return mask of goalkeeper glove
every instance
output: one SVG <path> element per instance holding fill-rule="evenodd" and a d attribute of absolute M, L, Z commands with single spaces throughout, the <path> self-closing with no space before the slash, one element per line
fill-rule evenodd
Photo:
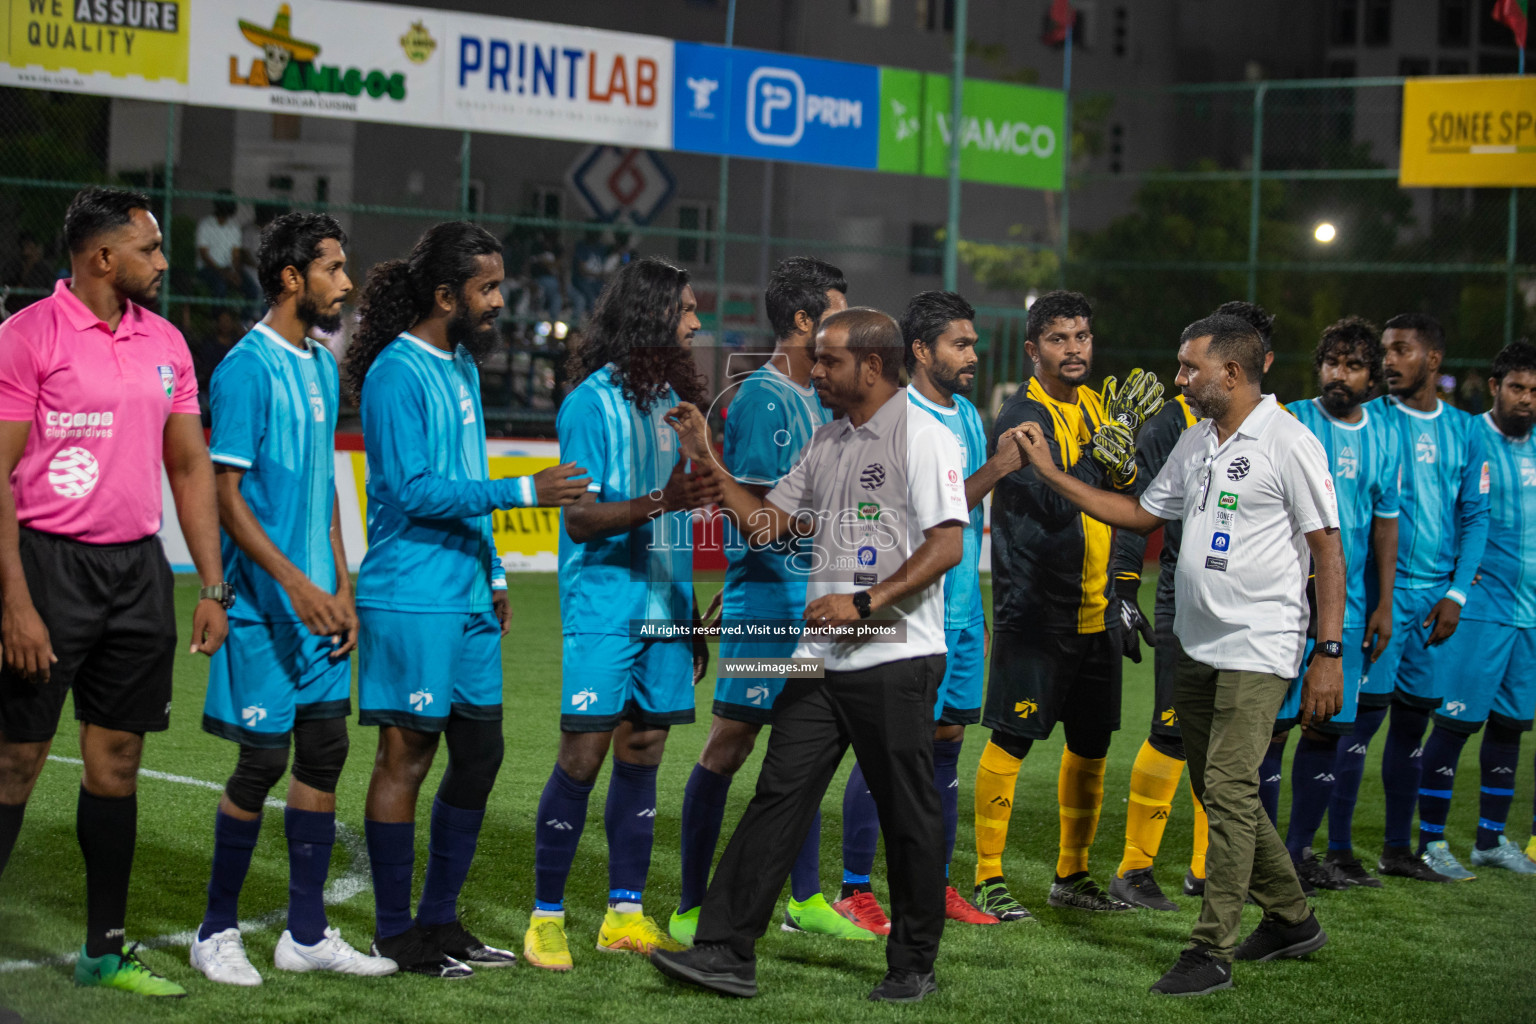
<path fill-rule="evenodd" d="M 1136 480 L 1135 444 L 1132 430 L 1118 420 L 1110 420 L 1100 426 L 1093 436 L 1091 456 L 1108 475 L 1111 483 L 1117 489 L 1123 490 Z"/>
<path fill-rule="evenodd" d="M 1115 377 L 1107 377 L 1104 382 L 1102 396 L 1107 418 L 1119 421 L 1129 429 L 1133 438 L 1138 434 L 1143 424 L 1160 410 L 1163 404 L 1163 387 L 1154 374 L 1136 368 L 1132 370 L 1124 384 L 1120 385 Z"/>
<path fill-rule="evenodd" d="M 1142 658 L 1138 636 L 1151 647 L 1156 647 L 1152 627 L 1140 609 L 1137 602 L 1140 580 L 1134 577 L 1123 577 L 1115 579 L 1115 591 L 1122 628 L 1121 637 L 1122 654 L 1136 664 L 1140 664 Z"/>

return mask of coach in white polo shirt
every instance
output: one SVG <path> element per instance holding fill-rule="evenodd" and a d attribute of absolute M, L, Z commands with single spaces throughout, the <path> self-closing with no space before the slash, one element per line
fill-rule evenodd
<path fill-rule="evenodd" d="M 1306 955 L 1328 941 L 1307 905 L 1286 849 L 1258 801 L 1259 767 L 1288 684 L 1300 668 L 1306 641 L 1308 555 L 1316 565 L 1317 651 L 1302 685 L 1301 723 L 1320 722 L 1340 710 L 1344 565 L 1331 475 L 1321 443 L 1260 388 L 1265 356 L 1261 339 L 1245 320 L 1217 314 L 1188 326 L 1181 337 L 1179 384 L 1192 409 L 1205 418 L 1183 434 L 1157 477 L 1138 500 L 1089 487 L 1057 471 L 1037 430 L 1020 442 L 1029 460 L 1052 487 L 1100 521 L 1145 534 L 1169 521 L 1180 520 L 1184 530 L 1177 568 L 1175 634 L 1181 646 L 1175 670 L 1175 704 L 1195 791 L 1210 816 L 1207 884 L 1202 910 L 1187 950 L 1151 990 L 1172 995 L 1197 995 L 1232 986 L 1230 960 L 1267 960 Z M 1249 892 L 1265 914 L 1258 928 L 1238 946 L 1241 909 Z"/>
<path fill-rule="evenodd" d="M 886 844 L 893 924 L 887 945 L 888 972 L 870 999 L 916 1002 L 934 990 L 933 966 L 944 924 L 944 855 L 940 801 L 933 783 L 933 710 L 945 663 L 943 574 L 960 561 L 968 513 L 963 458 L 953 434 L 930 416 L 910 416 L 907 392 L 899 385 L 904 343 L 897 321 L 874 309 L 854 308 L 826 316 L 817 335 L 812 380 L 824 404 L 845 416 L 817 429 L 796 465 L 765 498 L 758 498 L 716 466 L 724 497 L 720 505 L 752 545 L 762 546 L 792 531 L 815 537 L 808 562 L 807 627 L 840 628 L 878 624 L 896 637 L 863 641 L 802 638 L 795 657 L 824 659 L 824 678 L 788 678 L 773 708 L 772 728 L 756 791 L 722 858 L 703 902 L 693 949 L 680 953 L 655 952 L 653 962 L 668 976 L 732 995 L 756 994 L 754 944 L 765 931 L 789 869 L 847 747 L 852 744 L 877 806 Z M 696 408 L 684 405 L 669 413 L 695 466 L 713 464 L 707 426 Z"/>

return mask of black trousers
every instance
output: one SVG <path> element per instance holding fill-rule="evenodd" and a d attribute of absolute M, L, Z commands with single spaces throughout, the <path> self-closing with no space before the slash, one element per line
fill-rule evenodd
<path fill-rule="evenodd" d="M 886 846 L 892 926 L 886 949 L 889 968 L 926 972 L 932 969 L 944 925 L 944 849 L 940 799 L 933 782 L 934 705 L 946 662 L 943 654 L 891 662 L 860 671 L 827 671 L 823 679 L 789 680 L 775 702 L 767 749 L 754 794 L 721 859 L 703 903 L 696 935 L 697 942 L 728 943 L 740 956 L 753 957 L 755 941 L 764 934 L 791 866 L 846 749 L 851 743 L 876 805 Z"/>

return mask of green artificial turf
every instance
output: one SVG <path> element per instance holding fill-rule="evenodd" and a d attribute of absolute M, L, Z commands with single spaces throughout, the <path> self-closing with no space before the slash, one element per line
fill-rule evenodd
<path fill-rule="evenodd" d="M 286 899 L 287 862 L 279 812 L 268 815 L 241 903 L 248 952 L 267 980 L 258 990 L 212 985 L 188 966 L 185 936 L 202 917 L 217 792 L 233 765 L 236 748 L 199 730 L 207 662 L 185 653 L 178 656 L 172 730 L 148 737 L 144 768 L 212 785 L 147 777 L 140 784 L 139 835 L 128 923 L 129 939 L 146 941 L 145 961 L 190 990 L 186 1000 L 155 1002 L 115 992 L 76 990 L 62 957 L 79 947 L 83 925 L 83 877 L 74 829 L 78 744 L 67 719 L 29 807 L 21 838 L 0 886 L 0 1003 L 31 1021 L 427 1022 L 432 1021 L 952 1021 L 966 1018 L 1050 1022 L 1122 1021 L 1431 1022 L 1536 1020 L 1536 878 L 1486 870 L 1472 883 L 1439 886 L 1388 878 L 1384 889 L 1321 894 L 1314 906 L 1332 941 L 1308 961 L 1236 966 L 1234 990 L 1194 1001 L 1153 998 L 1146 989 L 1175 959 L 1199 909 L 1197 900 L 1177 896 L 1191 845 L 1187 782 L 1176 798 L 1156 871 L 1181 911 L 1097 916 L 1045 906 L 1057 842 L 1056 782 L 1061 736 L 1036 746 L 1021 770 L 1004 869 L 1014 893 L 1036 913 L 1037 922 L 986 927 L 948 925 L 938 964 L 939 993 L 918 1007 L 876 1006 L 864 999 L 883 971 L 882 945 L 785 934 L 773 924 L 759 947 L 759 998 L 733 1002 L 670 984 L 639 957 L 598 954 L 593 948 L 607 890 L 602 815 L 606 778 L 600 778 L 568 891 L 568 928 L 577 967 L 565 975 L 520 966 L 450 983 L 412 976 L 376 979 L 284 974 L 270 965 Z M 513 575 L 513 630 L 504 643 L 507 754 L 461 903 L 464 920 L 485 942 L 519 950 L 532 899 L 533 815 L 557 747 L 561 646 L 554 575 Z M 353 723 L 353 752 L 337 793 L 342 834 L 332 866 L 333 895 L 350 895 L 330 907 L 331 920 L 353 944 L 366 949 L 374 919 L 361 836 L 363 802 L 376 738 Z M 684 784 L 706 735 L 713 679 L 698 690 L 699 723 L 674 729 L 660 774 L 656 840 L 646 907 L 663 925 L 677 898 L 679 810 Z M 1123 729 L 1111 748 L 1104 809 L 1091 865 L 1105 883 L 1120 859 L 1129 770 L 1150 718 L 1151 657 L 1126 669 Z M 974 864 L 970 793 L 986 733 L 970 729 L 961 762 L 961 825 L 953 875 L 967 893 Z M 1477 740 L 1467 746 L 1446 838 L 1465 856 L 1477 821 Z M 1354 829 L 1360 854 L 1372 863 L 1383 832 L 1377 736 Z M 841 797 L 847 763 L 823 802 L 822 878 L 833 899 L 840 874 Z M 1522 755 L 1510 832 L 1523 846 L 1532 803 L 1530 743 Z M 749 798 L 762 744 L 731 791 L 727 835 Z M 425 869 L 426 813 L 442 759 L 423 791 L 416 888 Z M 197 590 L 189 578 L 177 586 L 184 631 Z M 883 858 L 877 859 L 876 892 L 884 897 Z"/>

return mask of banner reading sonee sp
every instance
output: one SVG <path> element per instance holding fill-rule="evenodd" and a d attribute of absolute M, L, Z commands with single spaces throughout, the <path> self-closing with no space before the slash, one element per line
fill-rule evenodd
<path fill-rule="evenodd" d="M 674 148 L 680 150 L 869 169 L 876 167 L 879 135 L 879 71 L 876 67 L 700 44 L 677 43 L 675 50 Z"/>
<path fill-rule="evenodd" d="M 672 145 L 673 41 L 664 38 L 504 18 L 455 14 L 450 19 L 450 52 L 444 85 L 444 113 L 447 126 L 531 136 L 667 149 Z"/>

